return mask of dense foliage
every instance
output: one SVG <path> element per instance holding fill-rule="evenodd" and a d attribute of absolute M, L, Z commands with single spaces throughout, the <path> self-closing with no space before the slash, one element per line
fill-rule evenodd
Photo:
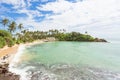
<path fill-rule="evenodd" d="M 8 37 L 12 38 L 11 32 L 10 34 L 9 32 L 4 30 L 0 30 L 0 36 L 3 37 Z"/>
<path fill-rule="evenodd" d="M 3 46 L 8 45 L 10 47 L 14 45 L 14 41 L 11 34 L 12 33 L 8 33 L 10 32 L 4 30 L 0 30 L 0 47 L 5 47 Z"/>
<path fill-rule="evenodd" d="M 0 29 L 0 48 L 4 47 L 6 45 L 9 47 L 13 46 L 16 42 L 14 38 L 13 38 L 15 31 L 21 28 L 22 28 L 22 24 L 20 24 L 17 26 L 16 22 L 12 21 L 10 23 L 10 20 L 9 20 L 5 18 L 5 20 L 4 18 L 1 22 L 0 20 L 1 24 L 3 24 L 3 26 L 0 26 L 2 29 L 1 31 Z"/>
<path fill-rule="evenodd" d="M 106 42 L 106 40 L 92 37 L 93 36 L 88 35 L 88 34 L 86 31 L 85 34 L 82 34 L 78 32 L 67 32 L 63 29 L 64 30 L 60 30 L 54 29 L 56 30 L 42 31 L 34 31 L 22 30 L 24 29 L 22 24 L 21 23 L 17 25 L 18 24 L 14 21 L 11 21 L 5 18 L 5 20 L 4 18 L 1 22 L 3 25 L 2 29 L 4 30 L 0 30 L 0 48 L 5 47 L 3 46 L 8 45 L 10 47 L 14 45 L 15 43 L 18 44 L 22 43 L 31 42 L 35 40 L 41 39 L 45 39 L 49 37 L 53 37 L 57 39 L 55 40 L 64 41 L 84 41 L 89 42 L 87 41 L 92 42 L 94 41 L 99 42 Z"/>
<path fill-rule="evenodd" d="M 95 42 L 99 41 L 97 42 L 103 42 L 101 41 L 105 39 L 101 39 L 95 38 L 87 34 L 88 33 L 82 34 L 78 32 L 70 32 L 68 33 L 64 31 L 66 30 L 58 30 L 54 29 L 56 30 L 43 31 L 45 32 L 41 31 L 24 31 L 20 34 L 21 33 L 17 34 L 18 38 L 18 42 L 31 42 L 35 40 L 41 39 L 45 39 L 49 37 L 53 37 L 57 39 L 55 40 L 64 41 L 83 41 L 86 42 L 84 41 L 89 42 L 97 41 Z"/>
<path fill-rule="evenodd" d="M 4 38 L 0 36 L 0 48 L 3 48 L 6 44 L 5 39 Z"/>
<path fill-rule="evenodd" d="M 91 36 L 86 34 L 82 34 L 77 32 L 72 32 L 70 33 L 60 33 L 55 35 L 57 36 L 55 36 L 58 40 L 63 41 L 94 41 L 94 38 Z"/>

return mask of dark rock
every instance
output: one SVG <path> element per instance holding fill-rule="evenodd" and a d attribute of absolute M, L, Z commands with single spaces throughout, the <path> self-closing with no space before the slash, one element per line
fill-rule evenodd
<path fill-rule="evenodd" d="M 5 65 L 0 65 L 0 80 L 20 80 L 20 76 L 13 73 L 9 72 L 8 68 L 9 64 L 3 64 Z"/>
<path fill-rule="evenodd" d="M 95 38 L 94 42 L 108 42 L 104 39 L 103 39 Z"/>

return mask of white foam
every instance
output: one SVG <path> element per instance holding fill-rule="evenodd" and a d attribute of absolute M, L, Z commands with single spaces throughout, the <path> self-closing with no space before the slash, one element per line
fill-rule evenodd
<path fill-rule="evenodd" d="M 24 50 L 25 50 L 25 45 L 20 45 L 18 50 L 16 54 L 12 60 L 9 66 L 9 71 L 10 71 L 17 74 L 21 76 L 21 79 L 19 80 L 28 80 L 26 76 L 27 75 L 26 70 L 28 70 L 28 68 L 23 69 L 19 69 L 15 67 L 20 60 L 20 56 L 22 55 Z"/>

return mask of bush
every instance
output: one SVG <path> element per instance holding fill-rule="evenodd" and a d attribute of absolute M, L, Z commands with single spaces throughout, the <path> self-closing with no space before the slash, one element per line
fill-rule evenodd
<path fill-rule="evenodd" d="M 8 37 L 5 37 L 5 40 L 8 46 L 9 47 L 13 46 L 15 43 L 13 39 Z"/>
<path fill-rule="evenodd" d="M 6 45 L 8 45 L 10 47 L 14 45 L 15 43 L 13 38 L 12 37 L 11 33 L 9 33 L 9 32 L 4 30 L 0 30 L 0 39 L 1 37 L 0 42 L 0 46 L 1 48 Z"/>
<path fill-rule="evenodd" d="M 0 48 L 3 48 L 6 44 L 5 39 L 4 38 L 0 36 Z"/>
<path fill-rule="evenodd" d="M 0 36 L 3 37 L 7 37 L 12 38 L 11 32 L 10 34 L 9 32 L 4 30 L 0 30 Z"/>
<path fill-rule="evenodd" d="M 24 43 L 21 41 L 23 40 L 18 39 L 17 41 L 16 39 L 16 44 Z"/>

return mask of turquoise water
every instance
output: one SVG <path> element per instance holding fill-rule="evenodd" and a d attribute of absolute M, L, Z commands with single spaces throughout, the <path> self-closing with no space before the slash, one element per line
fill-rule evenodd
<path fill-rule="evenodd" d="M 31 76 L 30 80 L 120 80 L 120 44 L 118 43 L 103 43 L 85 42 L 49 42 L 47 43 L 39 44 L 27 47 L 26 48 L 20 58 L 20 62 L 17 67 L 22 69 L 26 67 L 30 66 L 34 67 L 27 70 L 28 74 L 27 76 Z M 34 77 L 33 75 L 34 73 Z"/>

